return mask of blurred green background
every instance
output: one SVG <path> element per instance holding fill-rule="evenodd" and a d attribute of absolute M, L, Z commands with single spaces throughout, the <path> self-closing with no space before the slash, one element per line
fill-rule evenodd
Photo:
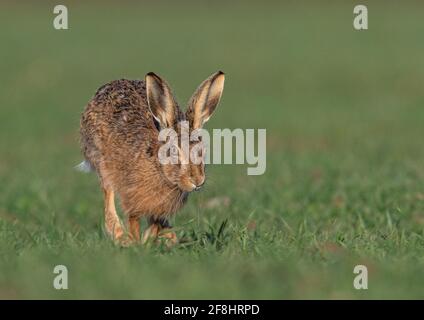
<path fill-rule="evenodd" d="M 355 31 L 352 26 L 354 1 L 319 1 L 261 2 L 231 1 L 161 2 L 155 3 L 62 1 L 69 9 L 69 30 L 56 30 L 52 27 L 54 2 L 34 3 L 1 2 L 0 11 L 0 298 L 59 299 L 78 298 L 157 299 L 191 298 L 326 299 L 424 298 L 424 152 L 423 147 L 424 93 L 424 4 L 418 1 L 362 1 L 369 9 L 369 31 Z M 103 233 L 102 196 L 95 175 L 85 175 L 74 171 L 73 166 L 81 161 L 78 142 L 79 117 L 86 103 L 102 84 L 118 78 L 142 79 L 147 72 L 154 71 L 169 80 L 182 106 L 201 81 L 219 69 L 227 74 L 223 100 L 207 128 L 267 128 L 267 170 L 263 176 L 246 176 L 246 166 L 208 166 L 208 182 L 203 192 L 194 194 L 173 222 L 180 236 L 192 239 L 189 243 L 169 249 L 163 246 L 118 248 Z M 53 267 L 60 264 L 67 265 L 69 272 L 69 289 L 60 291 L 53 289 Z M 369 290 L 354 290 L 353 267 L 364 263 L 369 269 Z"/>

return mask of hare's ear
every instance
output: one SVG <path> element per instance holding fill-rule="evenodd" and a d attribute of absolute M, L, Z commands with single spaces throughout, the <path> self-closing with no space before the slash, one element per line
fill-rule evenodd
<path fill-rule="evenodd" d="M 150 71 L 145 77 L 146 89 L 148 105 L 153 116 L 159 123 L 161 128 L 168 128 L 172 126 L 175 122 L 177 115 L 178 108 L 175 101 L 174 97 L 170 88 L 166 81 L 161 78 L 157 75 Z"/>
<path fill-rule="evenodd" d="M 220 100 L 223 91 L 224 85 L 225 76 L 223 72 L 218 71 L 205 80 L 198 88 L 189 101 L 188 108 L 186 113 L 186 117 L 190 124 L 191 128 L 198 129 L 202 127 L 204 123 L 208 121 L 210 117 L 216 108 Z"/>

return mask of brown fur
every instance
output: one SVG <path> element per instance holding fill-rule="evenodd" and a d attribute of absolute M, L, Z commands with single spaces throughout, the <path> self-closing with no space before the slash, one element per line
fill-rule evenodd
<path fill-rule="evenodd" d="M 144 242 L 149 237 L 157 237 L 160 231 L 171 229 L 167 219 L 183 206 L 194 187 L 201 186 L 205 179 L 204 165 L 185 164 L 159 164 L 158 151 L 163 142 L 158 141 L 159 128 L 173 128 L 179 133 L 178 123 L 183 120 L 188 120 L 191 126 L 201 127 L 208 119 L 218 103 L 222 92 L 224 76 L 220 71 L 204 81 L 192 97 L 186 115 L 180 110 L 167 83 L 158 76 L 152 73 L 147 74 L 145 81 L 124 79 L 113 81 L 99 88 L 83 112 L 80 125 L 81 143 L 83 155 L 96 171 L 105 195 L 105 225 L 107 231 L 113 239 L 120 240 L 125 233 L 124 229 L 117 216 L 114 201 L 115 192 L 120 198 L 132 241 L 140 239 L 139 230 L 139 217 L 148 217 L 149 227 L 145 233 Z M 176 241 L 175 234 L 167 233 L 166 238 Z"/>

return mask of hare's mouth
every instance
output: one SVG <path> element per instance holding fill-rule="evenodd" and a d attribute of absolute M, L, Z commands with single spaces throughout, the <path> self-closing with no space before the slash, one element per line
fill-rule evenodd
<path fill-rule="evenodd" d="M 181 184 L 179 185 L 179 189 L 184 192 L 189 193 L 196 190 L 196 185 L 195 185 L 191 183 L 189 184 Z"/>

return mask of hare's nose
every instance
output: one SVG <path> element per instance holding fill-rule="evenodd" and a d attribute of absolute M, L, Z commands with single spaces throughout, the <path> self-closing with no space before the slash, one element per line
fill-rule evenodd
<path fill-rule="evenodd" d="M 195 191 L 199 191 L 201 189 L 205 182 L 203 180 L 203 182 L 195 187 Z"/>

